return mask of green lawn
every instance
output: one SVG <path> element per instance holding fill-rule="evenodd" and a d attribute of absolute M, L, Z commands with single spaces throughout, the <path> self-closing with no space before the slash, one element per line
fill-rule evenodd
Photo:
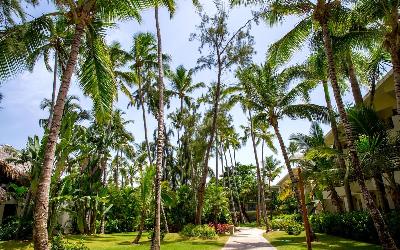
<path fill-rule="evenodd" d="M 342 249 L 370 250 L 381 249 L 381 247 L 379 246 L 367 243 L 354 241 L 352 240 L 342 238 L 324 234 L 317 234 L 318 241 L 312 243 L 313 250 L 318 250 L 333 249 L 337 250 Z M 307 249 L 306 245 L 305 236 L 304 232 L 297 236 L 289 235 L 283 231 L 274 231 L 264 235 L 270 242 L 274 246 L 279 250 L 290 250 Z"/>
<path fill-rule="evenodd" d="M 89 236 L 71 236 L 67 237 L 69 242 L 76 242 L 82 239 L 87 247 L 94 249 L 126 250 L 124 249 L 140 250 L 149 249 L 150 243 L 147 233 L 143 235 L 140 245 L 130 245 L 137 233 L 118 233 L 116 234 L 112 234 Z M 220 236 L 214 240 L 190 239 L 182 237 L 179 234 L 171 233 L 167 234 L 162 244 L 162 249 L 179 250 L 190 250 L 194 249 L 203 250 L 212 250 L 221 249 L 230 236 Z M 32 250 L 34 245 L 30 242 L 6 241 L 8 242 L 0 242 L 0 249 L 25 250 Z"/>

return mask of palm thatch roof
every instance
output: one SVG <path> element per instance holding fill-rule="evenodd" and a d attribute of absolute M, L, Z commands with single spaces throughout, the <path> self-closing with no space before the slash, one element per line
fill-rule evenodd
<path fill-rule="evenodd" d="M 0 146 L 0 184 L 6 184 L 10 182 L 13 182 L 19 185 L 25 185 L 29 184 L 29 177 L 27 173 L 29 166 L 26 164 L 20 164 L 10 160 L 17 156 L 18 151 L 12 147 L 7 145 L 2 145 L 4 146 Z"/>

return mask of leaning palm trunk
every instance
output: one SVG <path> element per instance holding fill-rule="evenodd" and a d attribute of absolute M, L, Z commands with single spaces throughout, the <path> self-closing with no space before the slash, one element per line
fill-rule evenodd
<path fill-rule="evenodd" d="M 260 164 L 259 164 L 257 151 L 254 132 L 252 117 L 252 115 L 250 109 L 248 110 L 250 122 L 250 130 L 251 136 L 254 155 L 256 163 L 257 178 L 258 186 L 258 203 L 259 211 L 261 211 L 261 215 L 260 219 L 263 219 L 265 224 L 266 224 L 266 230 L 269 231 L 268 218 L 266 210 L 265 202 L 265 198 L 264 185 L 261 175 Z"/>
<path fill-rule="evenodd" d="M 66 98 L 70 85 L 73 72 L 75 67 L 84 30 L 83 23 L 78 23 L 75 28 L 75 33 L 72 41 L 70 53 L 65 72 L 63 74 L 61 84 L 54 109 L 48 137 L 44 154 L 44 161 L 40 176 L 35 202 L 34 215 L 34 245 L 36 250 L 48 250 L 48 241 L 47 224 L 48 216 L 49 194 L 51 179 L 51 175 L 53 164 L 58 135 L 59 133 L 64 106 Z"/>
<path fill-rule="evenodd" d="M 355 71 L 353 62 L 351 56 L 350 52 L 349 50 L 347 57 L 347 67 L 350 83 L 353 96 L 354 100 L 356 105 L 359 106 L 363 104 L 363 100 L 360 88 Z"/>
<path fill-rule="evenodd" d="M 325 96 L 326 104 L 328 109 L 330 122 L 331 124 L 332 133 L 334 137 L 334 146 L 338 151 L 339 155 L 338 156 L 338 162 L 340 167 L 344 172 L 345 170 L 344 181 L 344 187 L 348 209 L 350 212 L 354 210 L 354 206 L 352 196 L 349 180 L 349 169 L 346 165 L 345 161 L 343 157 L 343 152 L 342 145 L 339 139 L 338 130 L 338 129 L 334 112 L 332 106 L 327 82 L 326 80 L 322 81 Z"/>
<path fill-rule="evenodd" d="M 159 20 L 159 10 L 157 4 L 155 7 L 155 16 L 157 35 L 158 49 L 157 53 L 158 59 L 158 88 L 159 96 L 158 111 L 158 115 L 157 119 L 158 123 L 157 134 L 158 132 L 157 141 L 157 155 L 156 164 L 155 179 L 154 183 L 155 187 L 155 213 L 154 232 L 151 245 L 152 250 L 160 250 L 160 241 L 161 201 L 161 169 L 163 164 L 164 142 L 164 92 L 163 73 L 162 51 L 161 34 Z"/>
<path fill-rule="evenodd" d="M 352 163 L 358 183 L 360 186 L 362 194 L 369 212 L 372 218 L 381 243 L 384 249 L 397 249 L 395 243 L 388 230 L 388 228 L 383 218 L 366 186 L 364 174 L 362 170 L 353 138 L 353 132 L 346 113 L 340 92 L 336 74 L 336 70 L 331 42 L 326 17 L 326 13 L 322 12 L 319 16 L 315 17 L 319 22 L 322 28 L 324 47 L 328 62 L 329 74 L 335 98 L 339 112 L 345 131 L 347 140 L 347 144 L 352 161 Z"/>
<path fill-rule="evenodd" d="M 284 160 L 293 188 L 298 203 L 299 209 L 300 213 L 301 212 L 304 225 L 306 234 L 307 242 L 312 242 L 314 237 L 312 235 L 311 229 L 309 226 L 309 222 L 307 214 L 307 210 L 303 211 L 301 204 L 301 196 L 298 187 L 298 178 L 296 178 L 292 169 L 284 142 L 280 132 L 278 122 L 276 118 L 274 119 L 276 120 L 271 120 L 271 124 L 273 127 L 276 135 L 279 142 L 282 153 Z M 311 249 L 311 246 L 308 246 L 309 249 Z"/>
<path fill-rule="evenodd" d="M 335 188 L 333 184 L 331 182 L 328 187 L 330 192 L 330 197 L 331 195 L 332 202 L 336 207 L 338 212 L 343 212 L 343 210 L 342 201 Z"/>

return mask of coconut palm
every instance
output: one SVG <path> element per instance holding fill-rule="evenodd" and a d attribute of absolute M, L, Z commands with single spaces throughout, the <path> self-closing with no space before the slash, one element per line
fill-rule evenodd
<path fill-rule="evenodd" d="M 298 118 L 306 118 L 310 120 L 317 119 L 326 119 L 328 115 L 325 108 L 318 105 L 306 103 L 295 104 L 298 97 L 303 97 L 303 99 L 308 100 L 308 92 L 314 86 L 308 82 L 304 82 L 291 86 L 292 80 L 298 78 L 298 69 L 295 67 L 286 69 L 278 73 L 278 68 L 269 61 L 263 65 L 252 65 L 237 72 L 237 76 L 244 88 L 248 106 L 257 113 L 254 119 L 267 121 L 273 128 L 280 145 L 281 151 L 299 204 L 301 204 L 300 194 L 297 185 L 298 181 L 293 172 L 289 159 L 286 147 L 279 129 L 279 120 L 284 117 L 288 117 L 293 119 Z M 307 229 L 308 219 L 306 215 L 306 211 L 303 211 L 303 217 L 307 235 L 310 233 Z M 302 211 L 300 207 L 298 211 Z"/>
<path fill-rule="evenodd" d="M 156 24 L 157 46 L 158 75 L 157 82 L 158 90 L 158 94 L 157 133 L 157 154 L 154 185 L 155 183 L 155 212 L 154 233 L 152 238 L 151 249 L 156 250 L 160 250 L 160 232 L 161 210 L 161 170 L 163 166 L 164 146 L 165 137 L 164 118 L 164 68 L 163 61 L 162 42 L 160 26 L 159 19 L 159 7 L 163 6 L 167 7 L 170 14 L 172 16 L 175 10 L 176 4 L 174 0 L 155 0 L 155 20 Z"/>
<path fill-rule="evenodd" d="M 337 152 L 329 147 L 325 143 L 324 134 L 322 129 L 318 123 L 313 122 L 311 126 L 309 134 L 304 134 L 300 133 L 291 135 L 290 140 L 297 144 L 303 156 L 299 161 L 299 163 L 304 170 L 303 173 L 306 177 L 316 181 L 318 188 L 324 189 L 325 188 L 329 190 L 333 202 L 339 212 L 343 212 L 343 206 L 342 201 L 335 188 L 335 184 L 340 178 L 338 169 L 334 167 L 334 160 L 337 156 Z"/>
<path fill-rule="evenodd" d="M 302 17 L 300 22 L 282 38 L 269 49 L 270 55 L 270 59 L 275 62 L 283 62 L 290 58 L 294 52 L 299 50 L 309 38 L 313 30 L 321 30 L 323 39 L 324 51 L 326 55 L 329 77 L 333 90 L 340 116 L 346 135 L 346 143 L 350 152 L 351 160 L 358 182 L 362 190 L 363 197 L 373 220 L 383 247 L 389 249 L 396 249 L 395 243 L 389 232 L 381 214 L 377 208 L 365 184 L 364 172 L 363 173 L 354 143 L 353 133 L 347 117 L 342 98 L 337 76 L 337 70 L 332 43 L 331 35 L 346 29 L 349 22 L 348 18 L 341 18 L 347 11 L 345 6 L 342 6 L 340 1 L 333 1 L 319 0 L 315 2 L 304 0 L 289 2 L 281 0 L 275 0 L 269 6 L 268 10 L 263 13 L 263 17 L 272 25 L 283 21 L 288 16 L 294 15 Z M 375 14 L 382 14 L 381 9 L 382 5 L 377 4 L 373 1 L 362 1 L 358 8 L 360 10 L 360 16 L 371 17 Z M 396 65 L 393 59 L 398 59 L 396 48 L 400 48 L 395 46 L 398 42 L 397 35 L 397 27 L 390 35 L 396 34 L 390 40 L 394 46 L 390 46 L 393 50 L 392 63 Z M 389 1 L 383 3 L 391 6 L 384 6 L 386 11 L 394 11 L 396 17 L 392 23 L 397 26 L 397 1 L 394 5 Z M 400 111 L 400 91 L 396 91 L 399 111 Z M 400 86 L 400 80 L 396 84 Z M 392 15 L 385 16 L 392 18 Z M 400 70 L 400 60 L 398 64 Z"/>
<path fill-rule="evenodd" d="M 23 9 L 21 5 L 21 1 L 17 0 L 9 0 L 5 1 L 0 2 L 0 20 L 1 26 L 5 26 L 6 27 L 15 25 L 16 23 L 14 19 L 17 18 L 21 21 L 26 21 L 26 14 Z M 31 5 L 35 5 L 39 2 L 36 0 L 27 0 L 23 1 Z"/>
<path fill-rule="evenodd" d="M 390 54 L 391 60 L 393 67 L 393 73 L 395 85 L 395 91 L 397 103 L 397 113 L 400 114 L 400 58 L 399 54 L 400 48 L 400 43 L 399 39 L 400 33 L 398 26 L 400 25 L 398 8 L 400 8 L 400 4 L 398 1 L 384 0 L 378 2 L 370 0 L 361 0 L 356 2 L 354 10 L 357 20 L 361 23 L 366 23 L 378 29 L 381 33 L 381 38 L 383 38 L 383 46 Z"/>
<path fill-rule="evenodd" d="M 111 68 L 111 64 L 104 41 L 104 21 L 132 18 L 140 21 L 140 10 L 151 6 L 153 2 L 144 0 L 139 2 L 121 1 L 102 1 L 81 1 L 77 2 L 65 1 L 55 1 L 59 11 L 51 14 L 69 17 L 68 23 L 73 27 L 73 34 L 67 62 L 63 73 L 50 127 L 45 151 L 42 171 L 40 176 L 36 199 L 34 216 L 35 220 L 34 231 L 34 241 L 36 249 L 48 249 L 48 239 L 47 224 L 50 182 L 56 144 L 60 128 L 64 105 L 79 55 L 82 54 L 81 68 L 79 72 L 79 80 L 85 93 L 93 99 L 97 119 L 101 121 L 110 116 L 112 103 L 115 97 L 116 87 Z M 28 32 L 30 38 L 29 42 L 36 37 L 37 47 L 46 42 L 41 35 L 44 28 L 37 24 L 45 22 L 46 14 L 20 27 L 13 27 L 13 31 L 27 27 L 35 36 Z M 5 63 L 17 65 L 22 61 L 24 52 L 30 50 L 24 50 L 17 55 L 6 53 L 2 53 L 3 58 L 9 56 Z M 5 66 L 2 70 L 1 76 L 9 74 L 12 68 Z M 2 47 L 4 52 L 10 52 L 9 47 Z M 7 37 L 3 36 L 2 43 L 7 43 Z M 19 60 L 9 61 L 16 56 Z M 10 35 L 12 40 L 16 36 Z M 18 69 L 19 65 L 13 67 Z"/>
<path fill-rule="evenodd" d="M 329 89 L 327 78 L 327 68 L 325 56 L 323 51 L 319 47 L 314 54 L 310 55 L 306 62 L 303 64 L 304 68 L 305 77 L 304 81 L 308 81 L 316 85 L 318 84 L 322 84 L 326 104 L 329 114 L 329 119 L 331 127 L 332 134 L 334 139 L 334 148 L 338 151 L 337 160 L 340 167 L 344 173 L 344 187 L 346 195 L 346 199 L 349 211 L 354 211 L 354 206 L 351 191 L 349 180 L 350 170 L 349 166 L 346 165 L 344 157 L 342 143 L 339 138 L 339 132 L 337 123 L 336 118 L 336 113 L 333 109 Z"/>

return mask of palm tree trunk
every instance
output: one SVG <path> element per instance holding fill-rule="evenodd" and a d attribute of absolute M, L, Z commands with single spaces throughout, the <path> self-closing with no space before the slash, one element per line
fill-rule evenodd
<path fill-rule="evenodd" d="M 225 161 L 226 171 L 228 179 L 228 187 L 230 191 L 230 199 L 233 212 L 232 217 L 234 225 L 237 225 L 236 211 L 234 201 L 232 188 L 232 184 L 230 176 L 230 170 L 228 168 L 228 162 L 226 154 L 226 151 L 224 151 L 224 155 Z"/>
<path fill-rule="evenodd" d="M 391 60 L 393 67 L 393 74 L 395 86 L 395 90 L 397 109 L 397 114 L 400 115 L 400 55 L 400 51 L 398 39 L 399 35 L 399 23 L 398 4 L 393 4 L 392 7 L 391 13 L 392 13 L 390 22 L 391 22 L 392 29 L 390 33 L 388 35 L 389 43 L 390 45 L 389 52 L 391 56 Z"/>
<path fill-rule="evenodd" d="M 181 168 L 181 176 L 182 174 L 181 184 L 184 184 L 183 180 L 184 170 L 184 166 L 181 147 L 180 136 L 181 123 L 183 107 L 183 97 L 180 97 L 180 110 L 178 124 L 177 134 L 178 152 L 178 163 L 180 164 Z"/>
<path fill-rule="evenodd" d="M 322 18 L 320 24 L 322 28 L 324 45 L 325 51 L 328 61 L 329 74 L 335 98 L 341 119 L 343 126 L 344 126 L 347 139 L 347 144 L 352 161 L 353 166 L 358 183 L 359 184 L 365 201 L 370 214 L 372 218 L 381 243 L 384 249 L 397 249 L 395 243 L 388 230 L 388 228 L 381 214 L 375 204 L 366 186 L 364 174 L 361 168 L 356 148 L 355 148 L 352 129 L 350 125 L 340 92 L 336 74 L 336 70 L 330 36 L 326 19 Z"/>
<path fill-rule="evenodd" d="M 144 129 L 144 133 L 146 146 L 148 156 L 149 164 L 152 164 L 152 160 L 149 142 L 148 137 L 147 122 L 145 105 L 144 104 L 144 98 L 142 86 L 141 81 L 140 71 L 141 70 L 137 69 L 138 81 L 138 85 L 139 99 L 142 112 L 142 116 Z"/>
<path fill-rule="evenodd" d="M 157 119 L 158 123 L 157 134 L 158 132 L 157 141 L 157 152 L 156 169 L 154 185 L 155 185 L 155 214 L 154 219 L 155 219 L 153 239 L 152 238 L 151 249 L 154 250 L 160 250 L 160 222 L 161 218 L 160 214 L 161 206 L 161 170 L 163 162 L 164 144 L 164 88 L 163 75 L 164 73 L 162 57 L 162 44 L 160 27 L 159 20 L 159 10 L 157 4 L 155 7 L 155 16 L 157 35 L 158 49 L 157 53 L 158 59 L 158 88 L 159 96 L 158 111 L 158 115 Z"/>
<path fill-rule="evenodd" d="M 356 105 L 359 106 L 363 104 L 363 99 L 360 88 L 355 71 L 353 62 L 351 57 L 351 53 L 350 50 L 347 54 L 347 67 L 350 83 L 352 92 L 354 99 Z"/>
<path fill-rule="evenodd" d="M 165 211 L 163 202 L 161 202 L 161 210 L 164 221 L 164 226 L 167 234 L 168 232 L 169 234 L 169 230 L 168 223 Z"/>
<path fill-rule="evenodd" d="M 329 188 L 331 198 L 333 203 L 336 207 L 338 212 L 340 213 L 344 211 L 343 210 L 342 201 L 337 192 L 333 184 L 331 183 L 330 183 L 328 188 Z"/>
<path fill-rule="evenodd" d="M 271 124 L 273 127 L 279 143 L 284 160 L 285 164 L 287 168 L 288 172 L 292 185 L 294 193 L 295 193 L 299 208 L 300 213 L 301 212 L 304 225 L 305 229 L 307 242 L 310 242 L 314 240 L 312 234 L 311 230 L 307 230 L 310 229 L 306 226 L 310 224 L 309 223 L 307 214 L 307 210 L 303 212 L 302 205 L 302 201 L 300 193 L 298 186 L 298 179 L 296 178 L 292 169 L 285 145 L 279 129 L 278 121 L 275 119 L 271 120 Z M 308 246 L 308 249 L 311 249 L 311 246 Z"/>
<path fill-rule="evenodd" d="M 396 183 L 394 172 L 393 171 L 388 173 L 388 180 L 390 184 L 390 192 L 395 208 L 395 209 L 399 210 L 400 208 L 400 185 Z"/>
<path fill-rule="evenodd" d="M 345 172 L 344 179 L 344 186 L 347 204 L 348 206 L 348 211 L 354 211 L 354 206 L 349 180 L 349 170 L 350 170 L 346 165 L 345 161 L 343 157 L 343 151 L 341 143 L 339 139 L 337 123 L 336 124 L 336 119 L 332 106 L 327 82 L 328 81 L 324 80 L 322 82 L 324 90 L 325 97 L 326 103 L 328 109 L 331 126 L 332 132 L 334 139 L 334 146 L 338 151 L 339 155 L 338 156 L 338 162 L 341 169 Z"/>
<path fill-rule="evenodd" d="M 70 54 L 65 71 L 62 77 L 61 85 L 58 94 L 56 104 L 54 108 L 53 116 L 48 137 L 44 154 L 44 161 L 39 180 L 35 202 L 34 215 L 34 245 L 36 250 L 48 250 L 48 242 L 47 223 L 48 217 L 49 195 L 51 176 L 57 140 L 60 128 L 66 97 L 70 86 L 72 75 L 74 71 L 84 30 L 84 25 L 80 23 L 75 26 L 75 33 L 72 41 Z"/>
<path fill-rule="evenodd" d="M 305 202 L 305 198 L 304 185 L 301 170 L 300 166 L 298 169 L 298 174 L 299 182 L 298 182 L 300 194 L 302 213 L 303 218 L 307 218 L 307 220 L 304 220 L 304 227 L 306 232 L 311 232 L 311 228 L 308 220 L 307 209 Z M 307 237 L 307 247 L 308 249 L 312 249 L 311 242 L 311 237 Z"/>
<path fill-rule="evenodd" d="M 216 182 L 216 186 L 218 187 L 219 170 L 218 161 L 219 161 L 218 156 L 218 151 L 219 153 L 218 146 L 218 135 L 216 135 L 215 146 L 215 154 L 216 162 L 215 160 L 216 168 L 216 174 L 215 178 Z M 216 134 L 218 133 L 216 130 Z"/>
<path fill-rule="evenodd" d="M 146 214 L 144 204 L 141 205 L 143 206 L 141 210 L 140 220 L 139 231 L 137 235 L 132 243 L 133 244 L 139 244 L 139 242 L 141 238 L 144 228 L 145 218 Z"/>
<path fill-rule="evenodd" d="M 208 173 L 208 165 L 210 154 L 211 148 L 213 144 L 216 131 L 217 127 L 217 118 L 219 107 L 219 103 L 221 88 L 221 81 L 222 67 L 221 56 L 219 52 L 219 48 L 217 46 L 218 67 L 217 82 L 215 95 L 214 99 L 213 112 L 212 125 L 210 133 L 210 137 L 207 145 L 206 154 L 204 159 L 204 163 L 202 171 L 201 179 L 199 185 L 197 195 L 197 203 L 195 219 L 195 224 L 199 225 L 201 222 L 202 211 L 204 204 L 204 199 L 205 189 Z"/>
<path fill-rule="evenodd" d="M 237 185 L 235 177 L 236 176 L 235 171 L 236 165 L 233 161 L 232 155 L 230 147 L 228 147 L 228 150 L 232 167 L 232 180 L 234 188 L 234 193 L 236 197 L 238 205 L 238 208 L 241 220 L 242 220 L 242 223 L 244 223 L 244 219 L 242 211 L 240 208 L 240 199 Z"/>
<path fill-rule="evenodd" d="M 47 127 L 50 129 L 51 120 L 52 120 L 53 113 L 55 102 L 55 98 L 57 86 L 57 80 L 58 62 L 58 52 L 56 48 L 55 53 L 54 66 L 53 70 L 54 70 L 53 74 L 53 78 L 52 95 L 51 104 Z"/>
<path fill-rule="evenodd" d="M 269 231 L 268 218 L 266 211 L 265 201 L 265 197 L 264 186 L 261 176 L 260 163 L 259 165 L 257 150 L 255 139 L 253 124 L 251 111 L 249 108 L 248 112 L 249 114 L 250 130 L 251 136 L 254 155 L 256 163 L 257 180 L 258 184 L 258 196 L 259 196 L 258 200 L 259 210 L 261 213 L 261 217 L 258 218 L 263 219 L 266 225 L 266 230 Z"/>
<path fill-rule="evenodd" d="M 381 202 L 383 212 L 386 212 L 390 210 L 389 204 L 386 195 L 386 191 L 382 174 L 380 172 L 376 172 L 378 173 L 375 173 L 374 179 L 377 189 L 378 193 L 377 191 L 378 200 L 382 201 Z"/>

